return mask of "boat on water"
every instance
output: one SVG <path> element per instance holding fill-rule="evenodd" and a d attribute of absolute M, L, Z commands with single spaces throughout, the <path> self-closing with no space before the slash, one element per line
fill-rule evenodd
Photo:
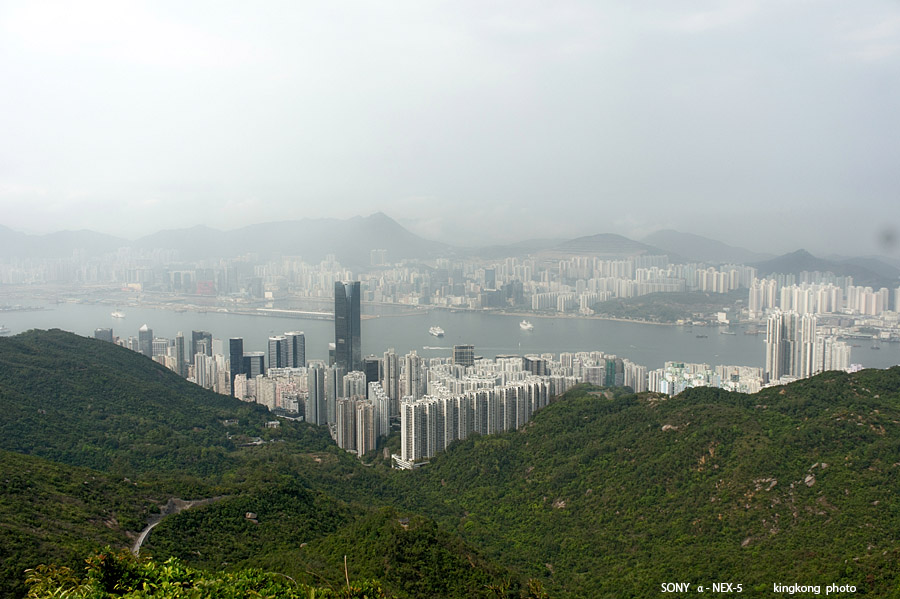
<path fill-rule="evenodd" d="M 524 331 L 530 331 L 534 328 L 533 324 L 526 320 L 524 320 L 519 323 L 520 328 Z"/>
<path fill-rule="evenodd" d="M 10 335 L 11 331 L 9 328 L 4 325 L 0 325 L 0 336 Z"/>
<path fill-rule="evenodd" d="M 111 313 L 112 318 L 125 318 L 125 314 L 123 312 L 116 310 Z"/>
<path fill-rule="evenodd" d="M 708 335 L 703 334 L 699 334 L 694 336 L 699 339 L 702 338 L 708 338 Z"/>
<path fill-rule="evenodd" d="M 720 334 L 727 335 L 736 335 L 736 333 L 731 331 L 720 330 Z"/>
<path fill-rule="evenodd" d="M 437 326 L 433 326 L 429 328 L 429 334 L 436 337 L 443 337 L 445 333 L 445 332 L 441 327 Z"/>

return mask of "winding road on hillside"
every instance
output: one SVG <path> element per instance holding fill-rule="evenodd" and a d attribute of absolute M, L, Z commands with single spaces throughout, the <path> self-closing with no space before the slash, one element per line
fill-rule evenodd
<path fill-rule="evenodd" d="M 197 506 L 206 505 L 222 499 L 226 496 L 218 496 L 210 498 L 186 501 L 178 498 L 170 498 L 159 514 L 152 516 L 149 520 L 148 524 L 141 532 L 134 544 L 131 550 L 134 555 L 139 555 L 141 546 L 149 535 L 152 529 L 166 517 Z"/>

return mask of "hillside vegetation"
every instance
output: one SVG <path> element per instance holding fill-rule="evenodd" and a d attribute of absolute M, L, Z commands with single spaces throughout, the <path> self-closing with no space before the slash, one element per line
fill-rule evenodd
<path fill-rule="evenodd" d="M 778 580 L 852 584 L 882 597 L 898 585 L 900 503 L 897 499 L 900 446 L 900 368 L 849 375 L 834 372 L 751 396 L 710 389 L 693 389 L 671 399 L 650 394 L 608 400 L 580 387 L 540 413 L 524 431 L 470 440 L 437 457 L 428 467 L 401 479 L 409 505 L 441 505 L 438 520 L 493 557 L 545 582 L 553 594 L 641 598 L 666 581 L 706 582 L 731 581 L 762 591 Z"/>
<path fill-rule="evenodd" d="M 265 430 L 270 415 L 259 408 L 200 390 L 136 353 L 58 331 L 34 332 L 0 341 L 0 447 L 14 453 L 1 454 L 9 492 L 1 496 L 0 555 L 5 555 L 3 597 L 23 596 L 24 569 L 52 562 L 46 573 L 68 565 L 75 585 L 85 583 L 74 563 L 102 547 L 126 548 L 144 520 L 173 495 L 189 500 L 215 496 L 220 500 L 167 517 L 153 531 L 141 551 L 159 568 L 175 555 L 180 568 L 222 573 L 209 579 L 236 581 L 242 572 L 270 572 L 318 590 L 346 588 L 347 579 L 372 581 L 389 597 L 543 596 L 560 597 L 644 597 L 657 594 L 662 582 L 738 582 L 749 592 L 771 592 L 771 584 L 850 584 L 862 595 L 887 598 L 900 588 L 900 500 L 900 368 L 846 374 L 833 372 L 750 396 L 702 388 L 671 397 L 579 386 L 539 412 L 523 430 L 458 442 L 417 471 L 391 471 L 378 459 L 368 465 L 333 446 L 324 428 L 290 422 Z M 247 447 L 242 440 L 256 437 L 264 443 Z M 238 418 L 238 426 L 223 425 L 225 418 Z"/>

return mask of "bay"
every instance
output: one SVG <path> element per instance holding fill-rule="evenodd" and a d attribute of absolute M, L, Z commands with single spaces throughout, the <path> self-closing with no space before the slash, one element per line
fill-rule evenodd
<path fill-rule="evenodd" d="M 412 350 L 426 357 L 449 357 L 453 344 L 472 344 L 480 357 L 585 351 L 603 351 L 655 369 L 670 361 L 762 367 L 765 353 L 764 335 L 745 335 L 743 325 L 722 329 L 736 334 L 723 334 L 715 327 L 683 327 L 571 317 L 527 317 L 534 326 L 533 331 L 523 331 L 519 326 L 522 316 L 484 312 L 425 310 L 395 316 L 396 310 L 366 307 L 377 316 L 362 321 L 362 354 L 380 355 L 390 347 L 402 355 Z M 325 360 L 334 334 L 332 321 L 215 312 L 177 311 L 162 308 L 132 305 L 122 307 L 125 318 L 112 318 L 115 306 L 99 303 L 44 304 L 44 310 L 0 313 L 0 323 L 8 327 L 13 334 L 34 328 L 58 328 L 91 337 L 95 328 L 112 327 L 115 335 L 122 337 L 137 336 L 139 327 L 146 323 L 156 336 L 172 338 L 181 330 L 189 340 L 191 330 L 208 330 L 216 338 L 243 337 L 245 351 L 267 351 L 267 337 L 289 331 L 302 331 L 306 334 L 307 358 Z M 900 344 L 882 343 L 879 350 L 874 350 L 869 342 L 862 341 L 853 349 L 852 361 L 874 369 L 900 364 Z M 441 326 L 446 332 L 442 339 L 427 333 L 430 326 Z"/>

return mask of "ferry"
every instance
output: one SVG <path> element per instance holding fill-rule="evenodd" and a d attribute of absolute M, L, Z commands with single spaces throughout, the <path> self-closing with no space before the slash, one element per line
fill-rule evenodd
<path fill-rule="evenodd" d="M 0 336 L 5 336 L 10 334 L 11 330 L 7 327 L 4 325 L 0 325 Z"/>
<path fill-rule="evenodd" d="M 125 314 L 124 313 L 117 310 L 111 313 L 112 318 L 125 318 Z"/>
<path fill-rule="evenodd" d="M 429 334 L 436 337 L 443 337 L 445 333 L 445 332 L 441 327 L 437 326 L 433 326 L 429 328 Z"/>
<path fill-rule="evenodd" d="M 534 328 L 533 324 L 526 320 L 524 320 L 519 323 L 520 328 L 524 331 L 530 331 Z"/>

